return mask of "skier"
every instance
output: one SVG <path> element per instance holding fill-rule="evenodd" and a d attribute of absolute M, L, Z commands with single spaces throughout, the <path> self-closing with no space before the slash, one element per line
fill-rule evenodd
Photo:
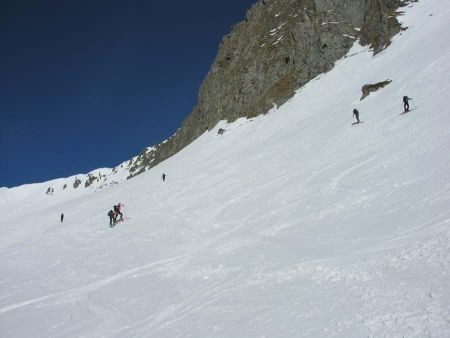
<path fill-rule="evenodd" d="M 410 98 L 407 96 L 403 96 L 404 110 L 406 112 L 410 111 L 409 110 L 409 101 L 413 99 L 411 98 Z"/>
<path fill-rule="evenodd" d="M 60 217 L 61 223 L 62 223 L 64 219 L 64 215 L 62 212 Z"/>
<path fill-rule="evenodd" d="M 113 210 L 110 210 L 107 215 L 109 216 L 110 220 L 110 227 L 113 227 L 115 224 L 115 215 Z"/>
<path fill-rule="evenodd" d="M 162 181 L 164 182 L 166 177 L 165 173 L 163 173 L 162 176 Z"/>
<path fill-rule="evenodd" d="M 353 115 L 356 119 L 358 124 L 359 122 L 360 124 L 359 115 L 359 111 L 356 109 L 354 109 L 353 111 Z"/>
<path fill-rule="evenodd" d="M 123 218 L 123 215 L 120 210 L 121 206 L 121 203 L 117 204 L 119 205 L 114 205 L 113 208 L 115 216 L 114 217 L 114 222 L 118 221 L 117 220 L 117 216 L 120 215 L 120 220 L 124 219 Z"/>

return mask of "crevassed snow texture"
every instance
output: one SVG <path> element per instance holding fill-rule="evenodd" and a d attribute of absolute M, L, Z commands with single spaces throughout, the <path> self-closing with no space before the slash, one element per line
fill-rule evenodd
<path fill-rule="evenodd" d="M 20 201 L 1 203 L 0 238 L 0 328 L 2 337 L 368 337 L 450 337 L 450 281 L 450 115 L 446 100 L 450 91 L 449 1 L 427 0 L 408 6 L 403 21 L 410 28 L 395 38 L 391 47 L 377 56 L 356 45 L 347 58 L 338 62 L 333 70 L 308 84 L 288 103 L 265 116 L 249 121 L 241 120 L 229 125 L 224 123 L 154 169 L 131 180 L 99 192 L 55 202 L 56 195 L 43 199 L 30 190 Z M 106 213 L 117 202 L 125 202 L 125 214 L 129 219 L 110 230 Z M 359 102 L 362 85 L 392 79 L 390 85 Z M 411 96 L 418 108 L 402 116 L 402 95 Z M 352 109 L 356 107 L 364 123 L 351 127 Z M 65 212 L 64 224 L 59 223 L 59 213 Z M 227 130 L 222 136 L 216 135 L 219 127 Z M 164 184 L 160 178 L 162 171 L 168 175 Z"/>

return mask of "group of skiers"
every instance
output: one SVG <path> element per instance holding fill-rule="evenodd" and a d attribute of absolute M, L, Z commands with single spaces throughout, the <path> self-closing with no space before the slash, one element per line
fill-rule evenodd
<path fill-rule="evenodd" d="M 118 204 L 113 206 L 113 209 L 109 211 L 107 215 L 109 216 L 110 222 L 110 227 L 114 227 L 117 223 L 118 222 L 123 220 L 123 214 L 121 211 L 124 205 L 122 203 L 118 203 Z M 404 112 L 405 113 L 409 112 L 410 107 L 409 106 L 409 101 L 413 99 L 408 97 L 409 96 L 404 96 L 403 98 Z M 355 123 L 362 123 L 359 119 L 359 112 L 357 109 L 353 109 L 353 115 L 356 119 L 358 121 Z M 163 182 L 164 182 L 166 178 L 166 174 L 164 172 L 161 177 Z M 61 216 L 61 222 L 63 222 L 64 215 L 62 213 Z M 117 218 L 119 215 L 121 219 L 117 220 Z"/>
<path fill-rule="evenodd" d="M 114 227 L 118 222 L 123 221 L 123 215 L 122 210 L 125 204 L 121 203 L 117 203 L 119 204 L 113 206 L 113 209 L 109 210 L 107 214 L 109 217 L 110 223 L 110 227 Z M 166 174 L 164 172 L 161 177 L 163 182 L 164 182 L 166 178 Z M 61 221 L 62 223 L 63 216 L 62 214 L 61 217 Z M 119 215 L 120 217 L 121 218 L 117 219 Z"/>
<path fill-rule="evenodd" d="M 121 211 L 124 205 L 122 203 L 118 203 L 118 204 L 113 206 L 113 209 L 109 211 L 107 215 L 109 216 L 110 220 L 110 227 L 114 227 L 117 223 L 118 222 L 123 220 L 123 214 Z M 117 218 L 120 214 L 120 218 L 118 221 Z"/>
<path fill-rule="evenodd" d="M 118 222 L 123 220 L 123 214 L 121 211 L 124 205 L 122 203 L 118 203 L 118 204 L 113 206 L 113 209 L 109 211 L 107 215 L 109 216 L 110 222 L 110 227 L 114 227 L 117 223 Z M 413 99 L 408 97 L 409 96 L 403 96 L 404 113 L 408 112 L 410 108 L 409 105 L 409 101 Z M 353 116 L 356 118 L 357 122 L 355 123 L 360 123 L 359 116 L 359 111 L 356 109 L 353 110 Z M 166 178 L 166 174 L 164 172 L 161 177 L 163 182 L 164 182 Z M 61 216 L 61 223 L 63 220 L 63 213 Z M 119 215 L 121 219 L 117 220 L 117 218 Z"/>
<path fill-rule="evenodd" d="M 409 111 L 410 107 L 409 106 L 409 101 L 413 100 L 414 99 L 407 97 L 409 96 L 403 96 L 404 113 L 410 112 Z M 353 109 L 353 117 L 355 117 L 357 121 L 356 123 L 360 123 L 361 122 L 359 119 L 359 112 L 357 109 Z"/>

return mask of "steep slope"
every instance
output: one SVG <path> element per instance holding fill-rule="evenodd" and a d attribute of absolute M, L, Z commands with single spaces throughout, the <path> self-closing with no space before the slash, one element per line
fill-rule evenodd
<path fill-rule="evenodd" d="M 379 52 L 390 43 L 391 37 L 401 31 L 401 27 L 396 18 L 398 6 L 411 1 L 389 0 L 260 0 L 248 10 L 245 20 L 235 25 L 230 34 L 224 37 L 214 62 L 199 90 L 197 104 L 175 134 L 165 142 L 155 146 L 150 150 L 144 149 L 130 168 L 132 177 L 145 171 L 176 153 L 201 135 L 205 130 L 209 130 L 222 120 L 231 122 L 241 117 L 254 117 L 265 113 L 275 105 L 281 105 L 291 97 L 297 89 L 318 75 L 328 71 L 333 67 L 334 63 L 346 54 L 357 39 L 364 45 L 370 45 L 374 52 Z"/>
<path fill-rule="evenodd" d="M 374 56 L 370 50 L 355 44 L 346 57 L 337 63 L 333 70 L 313 80 L 284 105 L 266 115 L 229 124 L 223 122 L 154 169 L 111 188 L 54 205 L 50 200 L 35 202 L 32 190 L 18 202 L 0 204 L 1 215 L 15 215 L 0 221 L 0 324 L 2 335 L 9 337 L 342 337 L 450 337 L 450 297 L 447 284 L 450 276 L 450 157 L 450 112 L 443 102 L 450 88 L 450 47 L 448 39 L 450 4 L 437 0 L 427 0 L 407 7 L 401 21 L 410 29 L 395 37 L 390 48 Z M 125 214 L 130 218 L 111 230 L 107 225 L 106 211 L 116 202 L 125 202 Z M 392 83 L 360 101 L 362 86 L 390 79 Z M 402 95 L 412 96 L 417 108 L 402 116 Z M 360 109 L 362 124 L 351 126 L 352 108 Z M 63 211 L 67 217 L 61 225 L 57 216 Z M 161 171 L 169 174 L 165 183 L 160 180 Z"/>

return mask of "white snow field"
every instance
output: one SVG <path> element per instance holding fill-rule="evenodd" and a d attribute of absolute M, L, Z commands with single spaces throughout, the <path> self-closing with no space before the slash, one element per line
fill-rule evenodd
<path fill-rule="evenodd" d="M 409 5 L 401 19 L 407 30 L 394 38 L 390 48 L 374 57 L 368 49 L 357 46 L 331 71 L 303 87 L 288 103 L 259 118 L 218 125 L 178 154 L 144 174 L 109 188 L 64 199 L 34 191 L 32 185 L 8 190 L 8 197 L 21 188 L 20 197 L 0 201 L 0 337 L 387 337 L 450 337 L 450 111 L 447 103 L 450 92 L 450 1 L 428 0 Z M 117 202 L 123 202 L 128 220 L 110 229 L 107 212 Z M 360 102 L 362 85 L 390 79 L 394 82 Z M 411 96 L 418 108 L 403 116 L 402 95 Z M 358 108 L 362 124 L 351 126 L 352 108 Z M 58 221 L 61 211 L 67 216 L 62 224 Z M 166 183 L 161 181 L 161 173 L 167 173 Z M 220 127 L 227 131 L 221 136 L 217 132 Z"/>

